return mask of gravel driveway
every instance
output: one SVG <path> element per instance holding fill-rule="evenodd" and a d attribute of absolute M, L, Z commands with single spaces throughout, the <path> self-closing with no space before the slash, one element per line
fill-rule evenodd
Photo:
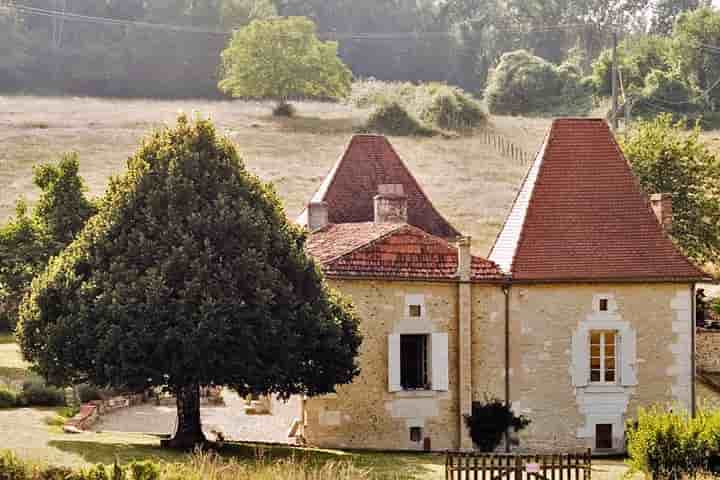
<path fill-rule="evenodd" d="M 204 429 L 209 436 L 213 430 L 221 431 L 227 440 L 278 443 L 293 443 L 294 439 L 287 436 L 288 431 L 294 419 L 300 416 L 300 398 L 293 398 L 286 405 L 276 406 L 272 415 L 245 415 L 244 402 L 236 393 L 226 390 L 222 393 L 226 406 L 203 406 L 201 412 Z M 174 432 L 176 417 L 176 408 L 172 406 L 147 404 L 116 411 L 105 416 L 93 427 L 93 431 L 104 431 L 167 434 Z"/>

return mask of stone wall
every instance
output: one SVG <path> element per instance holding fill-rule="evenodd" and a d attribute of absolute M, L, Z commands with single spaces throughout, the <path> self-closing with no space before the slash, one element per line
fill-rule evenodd
<path fill-rule="evenodd" d="M 691 326 L 689 286 L 682 284 L 560 284 L 552 285 L 513 286 L 511 296 L 511 399 L 515 412 L 527 415 L 533 423 L 521 435 L 521 448 L 536 451 L 593 448 L 595 424 L 613 424 L 614 448 L 622 448 L 623 423 L 635 415 L 638 407 L 664 402 L 690 405 L 690 330 Z M 635 337 L 631 374 L 636 376 L 636 385 L 578 385 L 573 365 L 579 363 L 572 357 L 579 348 L 577 333 L 590 325 L 627 328 L 627 337 Z M 601 314 L 597 312 L 598 298 L 609 298 L 613 311 Z"/>
<path fill-rule="evenodd" d="M 634 416 L 638 407 L 662 402 L 690 405 L 690 359 L 691 307 L 689 286 L 685 284 L 557 284 L 553 285 L 514 285 L 510 291 L 510 395 L 514 410 L 529 417 L 532 425 L 520 435 L 520 450 L 541 451 L 573 450 L 593 447 L 596 424 L 613 424 L 613 447 L 622 449 L 624 422 Z M 409 428 L 421 427 L 433 450 L 460 448 L 460 423 L 458 389 L 458 284 L 357 280 L 331 282 L 353 300 L 358 309 L 364 338 L 359 359 L 362 373 L 351 385 L 339 387 L 337 394 L 306 400 L 303 434 L 310 445 L 330 447 L 419 450 L 425 445 L 410 440 Z M 472 285 L 471 383 L 473 401 L 482 401 L 489 397 L 505 398 L 505 298 L 500 285 Z M 434 332 L 448 333 L 448 391 L 391 392 L 388 383 L 388 336 L 412 327 L 416 320 Z M 618 329 L 625 342 L 620 356 L 630 360 L 617 368 L 626 381 L 619 385 L 597 385 L 578 382 L 582 375 L 574 366 L 588 360 L 585 348 L 588 332 L 598 328 Z M 423 297 L 427 317 L 414 320 L 404 316 L 407 297 Z M 600 298 L 608 299 L 609 311 L 598 312 Z"/>
<path fill-rule="evenodd" d="M 696 336 L 696 366 L 699 371 L 714 373 L 720 372 L 720 330 L 698 329 Z"/>

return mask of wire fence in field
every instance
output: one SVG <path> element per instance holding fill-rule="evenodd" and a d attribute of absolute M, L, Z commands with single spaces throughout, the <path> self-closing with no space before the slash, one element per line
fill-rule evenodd
<path fill-rule="evenodd" d="M 505 157 L 517 162 L 521 165 L 527 165 L 534 159 L 534 154 L 532 154 L 508 139 L 508 138 L 499 133 L 483 130 L 478 133 L 480 139 L 487 145 L 492 147 L 500 154 Z"/>

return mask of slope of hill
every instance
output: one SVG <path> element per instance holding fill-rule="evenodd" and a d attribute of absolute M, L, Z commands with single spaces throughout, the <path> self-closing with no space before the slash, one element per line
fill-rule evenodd
<path fill-rule="evenodd" d="M 190 101 L 110 100 L 106 99 L 12 96 L 0 98 L 0 221 L 4 221 L 12 214 L 15 201 L 22 196 L 32 202 L 38 194 L 32 183 L 32 165 L 57 159 L 62 152 L 76 151 L 80 154 L 82 174 L 93 197 L 102 194 L 110 176 L 123 172 L 126 158 L 136 149 L 139 141 L 150 130 L 165 123 L 171 123 L 180 111 L 211 117 L 237 144 L 249 169 L 265 180 L 274 183 L 291 218 L 298 214 L 345 147 L 355 127 L 361 125 L 369 112 L 342 105 L 315 103 L 299 103 L 299 119 L 274 119 L 269 114 L 270 106 L 260 103 L 197 100 Z M 502 156 L 478 136 L 448 139 L 440 138 L 391 138 L 392 142 L 441 212 L 462 231 L 474 236 L 476 253 L 487 254 L 527 167 Z M 550 123 L 546 119 L 531 120 L 507 117 L 491 119 L 488 130 L 503 135 L 528 152 L 535 153 Z"/>

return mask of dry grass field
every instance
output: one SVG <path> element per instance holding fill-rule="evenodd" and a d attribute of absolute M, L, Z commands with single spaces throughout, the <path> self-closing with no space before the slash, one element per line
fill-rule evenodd
<path fill-rule="evenodd" d="M 173 101 L 97 99 L 93 98 L 10 96 L 0 98 L 0 223 L 11 215 L 17 198 L 23 197 L 32 202 L 38 194 L 32 183 L 32 165 L 57 160 L 63 152 L 76 151 L 80 154 L 82 174 L 93 197 L 102 194 L 110 176 L 123 172 L 127 157 L 133 153 L 142 137 L 153 128 L 172 123 L 179 112 L 209 116 L 238 146 L 249 169 L 265 180 L 274 183 L 291 218 L 298 214 L 333 164 L 342 153 L 355 128 L 362 124 L 368 113 L 345 105 L 314 103 L 298 103 L 299 117 L 292 119 L 275 119 L 270 116 L 270 105 L 259 103 L 197 100 Z M 463 136 L 458 138 L 391 138 L 392 142 L 438 208 L 452 223 L 475 239 L 475 252 L 483 255 L 487 253 L 517 190 L 527 167 L 500 155 L 477 136 Z M 486 128 L 504 135 L 529 152 L 537 151 L 550 122 L 542 119 L 529 120 L 508 117 L 491 119 Z"/>

